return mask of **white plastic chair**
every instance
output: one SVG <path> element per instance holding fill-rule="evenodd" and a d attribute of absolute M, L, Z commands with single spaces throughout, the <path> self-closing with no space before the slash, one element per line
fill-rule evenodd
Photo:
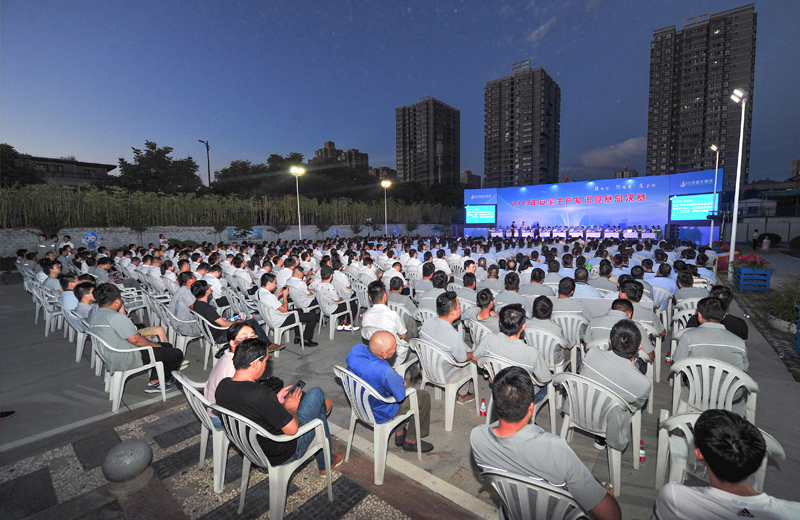
<path fill-rule="evenodd" d="M 735 394 L 741 389 L 747 390 L 746 403 L 743 416 L 754 425 L 759 386 L 751 377 L 741 370 L 731 365 L 715 359 L 690 357 L 674 363 L 670 368 L 671 375 L 676 378 L 673 383 L 672 415 L 688 411 L 704 411 L 710 409 L 721 409 L 733 411 L 733 402 Z M 686 402 L 681 399 L 681 381 L 687 381 L 688 394 Z"/>
<path fill-rule="evenodd" d="M 436 386 L 435 395 L 437 399 L 441 398 L 441 387 L 445 388 L 445 431 L 452 431 L 457 391 L 465 382 L 472 380 L 474 388 L 475 402 L 479 402 L 479 395 L 477 365 L 469 361 L 458 363 L 448 354 L 430 342 L 420 339 L 411 339 L 409 347 L 417 353 L 422 369 L 422 381 L 420 389 L 424 389 L 426 384 L 430 384 Z M 468 371 L 460 371 L 453 380 L 448 380 L 443 369 L 448 365 L 462 368 L 467 367 Z M 475 406 L 476 414 L 480 416 L 479 406 Z"/>
<path fill-rule="evenodd" d="M 438 318 L 438 315 L 436 311 L 428 308 L 419 307 L 414 314 L 414 319 L 420 323 L 424 323 L 427 320 L 431 318 Z"/>
<path fill-rule="evenodd" d="M 349 460 L 349 455 L 355 432 L 356 424 L 359 420 L 373 428 L 374 456 L 374 485 L 382 485 L 384 477 L 389 436 L 395 427 L 413 415 L 416 433 L 418 457 L 421 462 L 420 420 L 417 394 L 415 388 L 406 388 L 406 399 L 410 400 L 410 406 L 409 411 L 381 424 L 376 423 L 374 414 L 369 401 L 370 396 L 377 400 L 387 404 L 396 403 L 395 398 L 391 397 L 387 398 L 382 396 L 366 382 L 352 372 L 340 366 L 334 366 L 334 372 L 341 380 L 346 394 L 351 406 L 351 416 L 345 461 Z"/>
<path fill-rule="evenodd" d="M 561 437 L 570 441 L 572 434 L 572 430 L 576 427 L 595 435 L 606 436 L 608 413 L 615 407 L 630 411 L 632 415 L 631 424 L 632 432 L 631 447 L 634 469 L 639 470 L 639 457 L 638 448 L 641 436 L 641 410 L 634 409 L 613 391 L 594 381 L 578 374 L 562 373 L 555 376 L 553 382 L 555 386 L 560 386 L 564 389 L 569 405 L 569 414 L 565 414 L 561 430 Z M 619 496 L 621 489 L 621 458 L 622 452 L 614 449 L 609 444 L 607 448 L 610 473 L 615 496 Z"/>
<path fill-rule="evenodd" d="M 673 303 L 672 298 L 673 294 L 668 290 L 659 286 L 653 286 L 653 295 L 654 309 L 660 312 L 662 323 L 671 323 L 673 312 Z M 663 305 L 666 300 L 668 306 L 664 310 Z"/>
<path fill-rule="evenodd" d="M 182 320 L 178 318 L 170 311 L 168 307 L 162 304 L 162 311 L 167 318 L 170 324 L 170 339 L 174 346 L 185 353 L 188 343 L 201 337 L 200 335 L 188 335 L 184 334 L 179 331 L 179 324 L 196 324 L 196 320 Z"/>
<path fill-rule="evenodd" d="M 545 403 L 549 403 L 550 429 L 551 433 L 556 434 L 556 408 L 553 389 L 551 385 L 546 385 L 536 380 L 532 367 L 526 365 L 522 365 L 505 358 L 491 354 L 487 354 L 479 357 L 477 364 L 489 373 L 490 382 L 494 381 L 497 374 L 506 367 L 513 366 L 518 366 L 523 368 L 528 371 L 535 385 L 539 387 L 547 387 L 547 395 L 543 400 L 535 404 L 532 420 L 535 420 L 536 415 L 541 409 Z M 491 394 L 486 417 L 486 424 L 490 424 L 493 410 L 493 396 Z"/>
<path fill-rule="evenodd" d="M 693 427 L 701 412 L 688 412 L 667 417 L 668 411 L 662 409 L 660 414 L 658 440 L 658 448 L 655 489 L 659 491 L 666 481 L 684 483 L 687 473 L 706 482 L 709 482 L 707 467 L 697 461 L 694 451 Z M 785 460 L 786 456 L 784 449 L 772 436 L 760 429 L 766 443 L 766 452 L 760 468 L 750 477 L 754 489 L 758 494 L 763 492 L 766 470 L 769 459 L 778 459 Z M 675 435 L 678 430 L 681 434 Z"/>
<path fill-rule="evenodd" d="M 204 364 L 204 370 L 206 370 L 208 366 L 208 362 L 211 357 L 212 352 L 216 346 L 220 345 L 217 341 L 217 336 L 221 333 L 225 333 L 227 329 L 211 323 L 198 313 L 192 310 L 191 313 L 195 318 L 201 331 L 201 338 L 204 348 L 204 354 L 203 358 Z"/>
<path fill-rule="evenodd" d="M 74 338 L 76 342 L 76 364 L 81 362 L 86 340 L 86 329 L 87 329 L 79 316 L 72 311 L 62 308 L 62 311 L 65 318 L 65 322 L 69 329 L 70 342 Z"/>
<path fill-rule="evenodd" d="M 105 369 L 105 377 L 106 389 L 109 393 L 109 398 L 112 402 L 112 413 L 118 413 L 124 389 L 124 385 L 127 378 L 132 375 L 155 368 L 158 376 L 162 397 L 162 401 L 166 401 L 166 392 L 165 388 L 167 381 L 164 374 L 164 367 L 163 363 L 155 360 L 152 346 L 139 347 L 123 350 L 117 349 L 112 347 L 95 333 L 90 330 L 86 332 L 91 338 L 94 351 L 99 360 L 98 367 L 102 364 Z M 105 349 L 115 352 L 125 353 L 134 352 L 137 356 L 139 351 L 147 351 L 151 360 L 148 364 L 128 370 L 111 372 L 104 350 Z M 93 329 L 99 326 L 92 326 Z"/>
<path fill-rule="evenodd" d="M 44 312 L 45 322 L 45 337 L 49 336 L 50 331 L 62 327 L 63 314 L 59 305 L 57 297 L 51 293 L 43 285 L 36 283 L 32 283 L 32 288 L 37 305 L 36 308 L 35 323 L 38 323 L 40 309 Z"/>
<path fill-rule="evenodd" d="M 463 322 L 469 331 L 472 342 L 473 348 L 478 346 L 485 336 L 492 334 L 492 332 L 489 328 L 475 320 L 469 319 Z"/>
<path fill-rule="evenodd" d="M 566 488 L 565 484 L 552 484 L 543 479 L 511 473 L 496 468 L 482 467 L 484 470 L 480 476 L 482 480 L 488 478 L 501 499 L 501 506 L 499 510 L 500 520 L 578 520 L 585 519 L 590 520 L 595 518 L 581 508 Z"/>
<path fill-rule="evenodd" d="M 386 306 L 398 313 L 405 323 L 406 318 L 407 316 L 412 318 L 414 317 L 410 310 L 404 305 L 396 302 L 387 301 Z"/>
<path fill-rule="evenodd" d="M 242 514 L 244 506 L 252 463 L 267 469 L 269 476 L 270 511 L 268 516 L 272 520 L 282 520 L 284 516 L 288 483 L 292 475 L 305 461 L 314 456 L 319 449 L 323 450 L 325 462 L 327 488 L 329 501 L 333 502 L 330 461 L 330 447 L 326 437 L 323 422 L 319 419 L 315 419 L 300 427 L 295 435 L 273 435 L 268 432 L 247 418 L 215 404 L 210 406 L 219 416 L 227 436 L 244 455 L 242 472 L 240 500 L 238 514 Z M 305 453 L 300 459 L 287 462 L 278 466 L 272 466 L 259 443 L 259 437 L 267 438 L 274 442 L 289 442 L 312 430 L 316 433 L 314 438 Z"/>
<path fill-rule="evenodd" d="M 345 303 L 345 309 L 337 312 L 326 313 L 324 306 L 320 305 L 321 314 L 318 326 L 318 333 L 320 333 L 324 321 L 327 319 L 329 326 L 329 340 L 333 340 L 339 318 L 350 316 L 351 320 L 351 324 L 356 325 L 357 317 L 350 313 L 350 302 L 356 300 L 356 297 L 338 302 L 329 302 L 336 305 L 336 309 L 341 303 Z M 312 291 L 318 302 L 322 303 L 322 299 L 325 298 L 321 293 L 312 289 Z"/>
<path fill-rule="evenodd" d="M 673 304 L 674 314 L 684 310 L 695 310 L 696 312 L 698 302 L 703 298 L 685 298 Z"/>
<path fill-rule="evenodd" d="M 564 338 L 548 330 L 532 327 L 526 329 L 524 333 L 525 340 L 528 345 L 538 350 L 542 355 L 550 370 L 554 375 L 565 371 L 568 363 L 574 358 L 577 359 L 576 355 L 572 353 L 572 345 Z M 552 379 L 547 385 L 549 393 L 555 396 L 556 405 L 561 407 L 561 397 L 554 391 Z M 559 362 L 556 361 L 556 355 L 559 349 L 565 350 L 563 360 Z"/>
<path fill-rule="evenodd" d="M 276 344 L 282 344 L 283 337 L 284 333 L 289 331 L 294 328 L 298 328 L 298 335 L 300 339 L 301 351 L 305 349 L 303 336 L 304 326 L 300 321 L 298 312 L 295 310 L 284 313 L 278 311 L 272 308 L 260 301 L 255 301 L 260 315 L 265 318 L 265 324 L 272 330 L 273 334 L 272 342 Z M 294 323 L 287 325 L 282 325 L 289 316 L 294 316 Z"/>
<path fill-rule="evenodd" d="M 172 375 L 181 385 L 184 393 L 190 406 L 201 423 L 200 458 L 198 469 L 202 469 L 205 462 L 209 433 L 212 437 L 213 465 L 213 483 L 214 492 L 220 494 L 223 489 L 229 444 L 229 440 L 224 431 L 215 427 L 211 421 L 207 409 L 211 404 L 203 394 L 205 383 L 198 383 L 185 376 L 178 371 L 173 371 Z"/>

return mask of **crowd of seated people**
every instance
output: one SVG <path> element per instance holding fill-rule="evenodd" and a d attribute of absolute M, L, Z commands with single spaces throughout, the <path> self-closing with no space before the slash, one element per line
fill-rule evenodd
<path fill-rule="evenodd" d="M 202 244 L 196 247 L 133 244 L 113 251 L 76 249 L 66 242 L 19 251 L 17 264 L 35 275 L 65 309 L 73 310 L 92 325 L 111 327 L 116 344 L 160 346 L 156 358 L 177 371 L 186 363 L 179 351 L 167 343 L 163 330 L 151 330 L 113 315 L 125 316 L 119 285 L 169 294 L 168 310 L 179 320 L 177 330 L 186 336 L 200 336 L 192 310 L 223 330 L 216 339 L 220 360 L 212 370 L 204 393 L 208 399 L 250 417 L 272 433 L 291 433 L 313 418 L 326 418 L 331 405 L 318 388 L 290 394 L 278 377 L 266 383 L 260 380 L 272 351 L 282 348 L 267 341 L 267 332 L 254 320 L 227 321 L 221 310 L 231 304 L 224 291 L 232 287 L 245 292 L 244 298 L 263 304 L 281 317 L 276 327 L 295 327 L 295 344 L 302 334 L 305 347 L 320 345 L 313 338 L 318 321 L 325 315 L 340 315 L 337 330 L 358 331 L 356 282 L 365 284 L 370 304 L 361 317 L 361 327 L 374 331 L 347 354 L 347 366 L 385 397 L 398 399 L 392 406 L 376 405 L 376 418 L 381 423 L 409 410 L 402 387 L 420 376 L 416 366 L 404 373 L 396 371 L 410 357 L 409 340 L 416 338 L 436 346 L 453 362 L 443 368 L 446 379 L 462 379 L 482 355 L 499 355 L 523 370 L 506 369 L 493 381 L 492 390 L 499 422 L 475 428 L 471 449 L 478 464 L 546 477 L 567 474 L 575 481 L 569 490 L 581 507 L 598 518 L 619 518 L 619 507 L 606 486 L 599 485 L 564 441 L 530 424 L 533 408 L 543 397 L 554 372 L 524 331 L 544 330 L 560 338 L 568 335 L 556 317 L 572 314 L 586 319 L 579 332 L 579 348 L 608 343 L 602 348 L 588 349 L 578 366 L 569 368 L 614 391 L 633 408 L 643 407 L 651 392 L 648 364 L 664 362 L 664 354 L 674 361 L 696 356 L 731 364 L 747 372 L 747 323 L 727 313 L 732 300 L 731 290 L 716 284 L 714 250 L 688 242 L 528 237 L 491 239 L 397 237 L 384 240 L 330 238 L 322 240 Z M 697 313 L 689 321 L 673 353 L 662 353 L 662 359 L 655 358 L 656 339 L 665 337 L 669 324 L 661 311 L 690 299 L 696 302 Z M 606 436 L 597 436 L 595 446 L 624 450 L 628 444 L 630 413 L 615 418 Z M 411 452 L 421 442 L 422 452 L 433 450 L 433 444 L 417 438 L 415 429 L 401 425 L 394 432 L 396 445 Z M 308 446 L 308 439 L 289 446 L 263 445 L 273 462 L 281 463 L 301 453 Z M 422 438 L 429 435 L 430 396 L 418 391 Z M 522 458 L 515 440 L 544 445 L 549 456 L 534 455 L 537 450 L 524 449 L 530 460 Z M 473 342 L 464 324 L 472 320 L 489 330 L 480 342 Z M 456 401 L 464 405 L 474 400 L 474 389 L 470 380 L 458 389 Z M 556 363 L 568 363 L 570 344 L 556 345 Z M 661 509 L 676 508 L 673 497 L 681 492 L 670 488 Z M 159 390 L 159 381 L 148 381 L 147 392 Z M 418 320 L 422 308 L 436 316 Z M 331 466 L 341 463 L 341 454 L 333 454 Z M 144 360 L 129 358 L 125 363 L 141 364 Z"/>

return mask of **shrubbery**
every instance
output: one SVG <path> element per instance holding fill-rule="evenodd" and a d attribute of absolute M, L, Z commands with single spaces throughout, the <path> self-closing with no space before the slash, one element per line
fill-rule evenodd
<path fill-rule="evenodd" d="M 774 233 L 763 233 L 759 235 L 758 239 L 759 245 L 766 238 L 768 237 L 772 246 L 779 244 L 783 238 L 779 235 Z"/>
<path fill-rule="evenodd" d="M 796 236 L 790 240 L 789 245 L 792 250 L 800 251 L 800 236 Z"/>

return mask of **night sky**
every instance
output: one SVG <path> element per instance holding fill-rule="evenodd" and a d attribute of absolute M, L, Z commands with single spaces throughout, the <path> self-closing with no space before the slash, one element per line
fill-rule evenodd
<path fill-rule="evenodd" d="M 212 173 L 239 158 L 263 163 L 271 153 L 301 152 L 308 158 L 329 139 L 341 149 L 355 148 L 370 154 L 370 165 L 395 167 L 395 107 L 414 103 L 428 94 L 461 110 L 461 168 L 483 174 L 483 97 L 485 82 L 509 75 L 511 63 L 531 58 L 533 67 L 542 66 L 562 88 L 560 173 L 581 181 L 610 176 L 624 165 L 644 172 L 647 120 L 650 44 L 654 30 L 671 25 L 681 28 L 687 18 L 742 6 L 743 2 L 726 0 L 506 2 L 477 1 L 371 2 L 337 1 L 69 1 L 3 0 L 0 12 L 0 139 L 26 154 L 56 157 L 73 155 L 81 161 L 117 163 L 119 157 L 132 158 L 131 147 L 143 147 L 146 139 L 174 148 L 174 158 L 194 157 L 205 179 L 205 148 L 197 139 L 210 140 Z M 751 170 L 751 178 L 788 179 L 792 161 L 800 157 L 800 2 L 771 0 L 755 3 L 758 19 Z"/>

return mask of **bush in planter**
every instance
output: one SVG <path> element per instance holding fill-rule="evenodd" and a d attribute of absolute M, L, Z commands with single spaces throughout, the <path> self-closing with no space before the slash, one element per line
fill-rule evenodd
<path fill-rule="evenodd" d="M 794 277 L 793 281 L 787 285 L 783 286 L 778 289 L 774 289 L 766 296 L 764 310 L 776 318 L 793 323 L 797 322 L 797 311 L 795 307 L 800 301 L 800 277 Z"/>
<path fill-rule="evenodd" d="M 800 251 L 800 236 L 795 236 L 797 237 L 792 238 L 789 243 L 789 247 L 793 250 L 798 251 Z"/>
<path fill-rule="evenodd" d="M 782 238 L 780 235 L 772 233 L 763 233 L 759 235 L 758 239 L 759 245 L 766 238 L 768 237 L 772 246 L 776 245 L 780 243 Z"/>
<path fill-rule="evenodd" d="M 773 269 L 773 267 L 766 259 L 762 258 L 754 253 L 738 257 L 733 263 L 734 268 L 745 268 L 765 270 L 768 269 Z"/>

